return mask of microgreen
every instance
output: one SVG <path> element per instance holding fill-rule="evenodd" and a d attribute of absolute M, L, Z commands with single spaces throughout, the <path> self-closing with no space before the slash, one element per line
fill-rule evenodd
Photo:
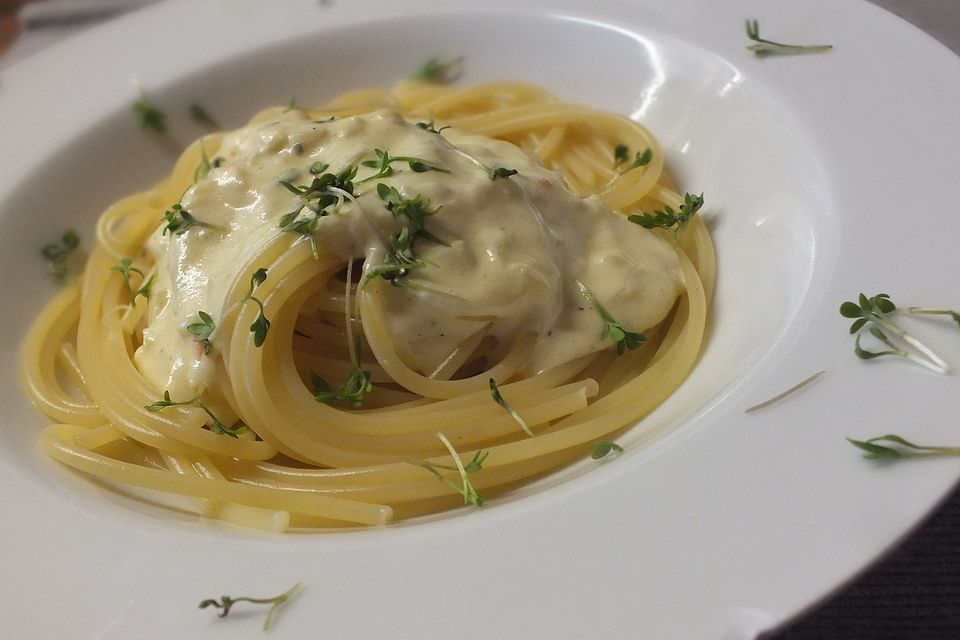
<path fill-rule="evenodd" d="M 432 463 L 424 460 L 409 460 L 408 463 L 424 468 L 430 472 L 440 481 L 464 497 L 464 504 L 472 504 L 478 507 L 483 505 L 484 499 L 473 486 L 468 475 L 480 471 L 488 453 L 479 450 L 475 452 L 470 462 L 464 465 L 461 460 L 459 455 L 447 439 L 442 433 L 436 434 L 449 452 L 455 462 L 455 466 Z M 459 472 L 462 485 L 459 486 L 442 474 L 439 470 L 455 471 Z"/>
<path fill-rule="evenodd" d="M 505 178 L 509 177 L 518 173 L 518 171 L 514 169 L 508 169 L 504 167 L 497 167 L 490 170 L 489 173 L 490 180 L 493 181 L 499 178 Z"/>
<path fill-rule="evenodd" d="M 163 214 L 168 224 L 163 229 L 162 235 L 166 235 L 169 232 L 176 235 L 182 235 L 190 229 L 194 227 L 206 228 L 224 233 L 226 230 L 220 226 L 200 221 L 179 203 L 174 205 Z"/>
<path fill-rule="evenodd" d="M 747 37 L 757 43 L 746 47 L 749 50 L 760 56 L 775 54 L 798 54 L 826 52 L 832 49 L 832 45 L 792 45 L 780 43 L 760 38 L 758 21 L 748 19 L 746 22 L 746 31 Z"/>
<path fill-rule="evenodd" d="M 221 128 L 218 123 L 214 120 L 203 106 L 198 103 L 192 103 L 189 108 L 189 114 L 193 120 L 211 129 L 217 130 Z"/>
<path fill-rule="evenodd" d="M 42 247 L 41 252 L 48 262 L 48 273 L 52 279 L 62 284 L 67 281 L 69 274 L 67 263 L 69 256 L 79 247 L 80 239 L 77 233 L 72 230 L 67 230 L 61 236 L 61 243 L 48 243 Z"/>
<path fill-rule="evenodd" d="M 438 129 L 435 126 L 435 121 L 431 119 L 429 122 L 417 122 L 416 126 L 427 131 L 437 134 L 440 134 L 444 130 L 452 127 L 449 125 L 443 126 Z"/>
<path fill-rule="evenodd" d="M 220 166 L 224 161 L 223 157 L 217 156 L 210 160 L 206 152 L 203 142 L 201 141 L 200 145 L 201 153 L 201 160 L 194 173 L 194 182 L 197 182 L 202 179 L 207 177 L 212 169 Z"/>
<path fill-rule="evenodd" d="M 653 157 L 653 153 L 652 149 L 648 147 L 642 152 L 637 152 L 632 163 L 619 173 L 622 175 L 636 168 L 648 165 L 651 161 Z M 629 159 L 628 155 L 629 151 L 624 145 L 620 145 L 615 149 L 615 157 L 618 161 L 615 166 Z M 620 157 L 616 155 L 621 150 L 626 157 L 620 162 Z"/>
<path fill-rule="evenodd" d="M 172 401 L 169 391 L 164 391 L 164 398 L 144 407 L 151 412 L 157 412 L 169 407 L 181 406 L 196 407 L 204 411 L 211 420 L 211 430 L 215 433 L 227 435 L 235 438 L 246 431 L 246 427 L 242 425 L 236 428 L 229 428 L 212 412 L 202 400 L 202 390 L 194 397 L 185 401 Z"/>
<path fill-rule="evenodd" d="M 647 229 L 660 228 L 670 231 L 674 238 L 678 240 L 686 227 L 696 213 L 702 208 L 704 201 L 702 194 L 698 196 L 686 192 L 684 202 L 680 207 L 679 213 L 667 204 L 662 211 L 658 210 L 651 214 L 636 214 L 628 216 L 629 221 L 638 224 Z"/>
<path fill-rule="evenodd" d="M 132 260 L 126 257 L 121 259 L 119 265 L 111 267 L 111 270 L 120 273 L 124 282 L 124 286 L 129 298 L 131 307 L 136 307 L 136 299 L 139 297 L 146 299 L 150 298 L 152 287 L 154 280 L 154 275 L 147 280 L 143 271 L 138 268 L 132 266 Z M 137 290 L 133 291 L 130 281 L 130 273 L 135 273 L 139 275 L 141 279 L 141 285 Z"/>
<path fill-rule="evenodd" d="M 310 372 L 310 377 L 314 392 L 314 398 L 317 402 L 326 403 L 337 401 L 348 401 L 356 408 L 361 407 L 366 393 L 372 391 L 373 387 L 369 371 L 363 371 L 358 366 L 354 366 L 349 376 L 337 389 L 333 389 L 327 382 L 312 370 Z"/>
<path fill-rule="evenodd" d="M 186 331 L 194 336 L 194 340 L 202 345 L 204 354 L 209 354 L 211 349 L 211 337 L 215 329 L 215 324 L 211 316 L 203 311 L 198 311 L 199 322 L 197 322 L 187 325 Z"/>
<path fill-rule="evenodd" d="M 137 89 L 139 96 L 138 100 L 132 106 L 134 113 L 139 117 L 142 130 L 150 129 L 158 133 L 162 134 L 166 132 L 166 127 L 165 122 L 166 115 L 154 105 L 150 101 L 146 96 L 142 90 L 138 87 Z"/>
<path fill-rule="evenodd" d="M 960 456 L 960 447 L 927 446 L 915 444 L 897 435 L 889 434 L 863 441 L 847 438 L 850 443 L 866 452 L 863 456 L 868 459 L 889 459 L 936 456 L 940 457 L 947 456 Z"/>
<path fill-rule="evenodd" d="M 614 149 L 614 162 L 613 167 L 616 168 L 629 160 L 629 147 L 626 145 L 621 143 L 616 145 Z"/>
<path fill-rule="evenodd" d="M 869 298 L 861 293 L 857 302 L 847 301 L 841 304 L 839 311 L 843 317 L 854 320 L 849 330 L 851 334 L 857 333 L 870 322 L 869 332 L 877 339 L 890 348 L 887 350 L 875 352 L 861 348 L 859 334 L 856 339 L 855 354 L 862 359 L 871 359 L 883 356 L 896 356 L 905 358 L 939 373 L 946 373 L 950 367 L 936 354 L 925 345 L 909 334 L 888 316 L 898 308 L 888 294 L 881 293 Z M 889 337 L 888 333 L 904 341 L 918 353 L 907 351 L 896 346 Z"/>
<path fill-rule="evenodd" d="M 582 294 L 599 314 L 604 322 L 601 338 L 609 337 L 617 346 L 617 354 L 621 355 L 628 349 L 632 350 L 637 348 L 648 339 L 641 333 L 626 331 L 609 313 L 601 304 L 587 287 L 581 281 L 575 280 Z"/>
<path fill-rule="evenodd" d="M 504 399 L 500 391 L 494 378 L 489 378 L 489 384 L 490 392 L 493 400 L 507 411 L 519 425 L 527 435 L 533 437 L 533 433 L 525 421 L 513 407 L 511 404 Z"/>
<path fill-rule="evenodd" d="M 255 289 L 267 279 L 267 269 L 262 267 L 257 269 L 251 277 L 250 288 L 245 297 L 238 301 L 238 305 L 242 305 L 245 301 L 252 301 L 258 306 L 259 310 L 258 316 L 250 326 L 250 330 L 253 334 L 255 347 L 261 347 L 265 340 L 270 327 L 270 321 L 264 316 L 264 306 L 262 301 L 253 295 Z"/>
<path fill-rule="evenodd" d="M 199 603 L 199 608 L 203 609 L 212 606 L 221 610 L 217 615 L 221 618 L 226 617 L 235 603 L 244 602 L 255 604 L 271 605 L 269 609 L 263 625 L 263 630 L 268 631 L 279 607 L 295 595 L 301 588 L 301 583 L 297 583 L 287 591 L 279 595 L 272 598 L 260 598 L 240 597 L 234 598 L 226 595 L 222 596 L 220 600 L 212 599 L 208 599 L 204 600 Z"/>
<path fill-rule="evenodd" d="M 297 103 L 297 96 L 292 96 L 289 100 L 285 108 L 283 109 L 282 113 L 286 113 L 294 109 L 298 108 Z"/>
<path fill-rule="evenodd" d="M 600 440 L 595 443 L 592 450 L 591 458 L 595 460 L 599 460 L 607 458 L 608 456 L 613 457 L 623 452 L 623 447 L 611 440 Z"/>
<path fill-rule="evenodd" d="M 365 279 L 365 284 L 376 277 L 381 277 L 397 286 L 404 286 L 404 279 L 410 269 L 424 267 L 424 261 L 414 254 L 413 243 L 419 236 L 438 242 L 443 242 L 424 228 L 424 219 L 436 213 L 440 209 L 431 209 L 429 201 L 420 195 L 410 198 L 404 198 L 396 188 L 382 183 L 377 183 L 377 193 L 387 209 L 395 216 L 405 219 L 405 226 L 389 240 L 388 248 L 393 261 L 370 268 Z"/>
<path fill-rule="evenodd" d="M 440 56 L 431 58 L 424 63 L 416 70 L 412 76 L 415 79 L 436 84 L 448 84 L 455 81 L 462 74 L 462 66 L 463 58 L 456 58 L 445 62 Z"/>
<path fill-rule="evenodd" d="M 336 174 L 325 171 L 330 165 L 320 161 L 315 161 L 308 170 L 314 177 L 310 185 L 296 186 L 287 181 L 279 181 L 280 185 L 301 198 L 294 209 L 279 218 L 278 225 L 283 232 L 298 233 L 309 239 L 313 255 L 316 260 L 319 256 L 316 234 L 320 218 L 329 214 L 328 209 L 332 206 L 339 207 L 345 199 L 353 199 L 354 185 L 353 181 L 357 173 L 357 165 L 352 165 Z M 308 217 L 299 217 L 306 208 Z"/>
<path fill-rule="evenodd" d="M 359 184 L 375 179 L 390 176 L 393 172 L 391 165 L 396 162 L 406 162 L 410 169 L 417 173 L 421 173 L 429 171 L 437 171 L 450 174 L 449 170 L 419 158 L 407 156 L 391 156 L 387 150 L 376 148 L 375 151 L 376 158 L 362 161 L 363 166 L 377 169 L 377 172 L 359 181 Z"/>

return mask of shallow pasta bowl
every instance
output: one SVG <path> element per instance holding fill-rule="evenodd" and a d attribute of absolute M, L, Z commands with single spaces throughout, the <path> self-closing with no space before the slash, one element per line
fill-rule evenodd
<path fill-rule="evenodd" d="M 941 459 L 887 469 L 868 464 L 842 439 L 896 431 L 923 441 L 950 442 L 956 380 L 895 363 L 857 361 L 837 305 L 858 293 L 886 291 L 911 304 L 956 304 L 956 219 L 939 213 L 952 196 L 950 161 L 960 139 L 953 108 L 960 96 L 960 66 L 952 53 L 868 3 L 814 3 L 773 9 L 760 1 L 723 6 L 692 0 L 666 5 L 650 1 L 450 3 L 442 9 L 418 0 L 387 8 L 373 2 L 323 3 L 306 0 L 273 5 L 250 2 L 165 3 L 91 31 L 6 71 L 0 91 L 4 183 L 0 187 L 0 272 L 4 273 L 3 438 L 0 459 L 3 541 L 0 629 L 13 637 L 259 636 L 259 622 L 242 617 L 219 621 L 196 602 L 222 593 L 272 595 L 301 580 L 308 588 L 276 620 L 278 635 L 314 633 L 352 637 L 607 637 L 748 638 L 783 622 L 859 571 L 913 526 L 956 481 L 958 463 Z M 664 146 L 670 169 L 683 189 L 704 193 L 720 263 L 711 336 L 694 373 L 668 402 L 620 440 L 626 454 L 601 466 L 588 460 L 477 510 L 375 530 L 324 535 L 262 536 L 217 524 L 91 483 L 39 456 L 34 443 L 42 424 L 16 383 L 16 343 L 51 293 L 37 249 L 67 226 L 89 235 L 101 208 L 167 172 L 171 160 L 165 143 L 140 131 L 130 111 L 135 77 L 169 115 L 174 141 L 182 145 L 203 132 L 187 115 L 187 105 L 199 100 L 226 125 L 238 125 L 259 108 L 291 98 L 308 105 L 360 86 L 386 86 L 437 53 L 465 57 L 464 83 L 506 78 L 539 84 L 568 100 L 627 114 L 647 124 Z M 742 22 L 757 17 L 766 35 L 836 44 L 827 54 L 758 59 L 746 50 Z M 820 370 L 828 373 L 813 386 L 762 412 L 745 416 L 744 410 Z M 919 326 L 944 353 L 960 352 L 948 326 L 931 322 Z"/>

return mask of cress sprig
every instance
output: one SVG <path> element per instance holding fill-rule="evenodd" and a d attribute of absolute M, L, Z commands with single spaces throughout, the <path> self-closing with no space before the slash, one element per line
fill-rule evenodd
<path fill-rule="evenodd" d="M 320 218 L 330 214 L 330 207 L 339 207 L 346 200 L 354 200 L 354 182 L 358 169 L 357 165 L 350 165 L 338 173 L 327 172 L 328 164 L 321 161 L 315 161 L 308 170 L 314 177 L 309 185 L 296 186 L 287 180 L 278 182 L 287 190 L 299 196 L 300 200 L 295 208 L 279 218 L 278 225 L 283 232 L 298 233 L 309 239 L 312 253 L 315 259 L 319 258 L 316 236 Z M 308 212 L 306 217 L 300 217 L 304 210 Z"/>
<path fill-rule="evenodd" d="M 503 167 L 496 167 L 489 170 L 488 175 L 491 181 L 495 181 L 499 178 L 504 178 L 504 179 L 519 173 L 516 169 L 510 169 Z"/>
<path fill-rule="evenodd" d="M 745 47 L 759 56 L 774 54 L 796 54 L 819 53 L 828 51 L 833 48 L 832 45 L 793 45 L 780 43 L 761 38 L 759 34 L 759 28 L 758 21 L 747 19 L 745 27 L 747 37 L 757 43 Z"/>
<path fill-rule="evenodd" d="M 846 439 L 852 444 L 865 452 L 864 457 L 871 460 L 888 459 L 899 459 L 915 457 L 941 457 L 960 456 L 960 447 L 954 447 L 919 445 L 909 441 L 900 436 L 893 434 L 888 434 L 865 440 Z"/>
<path fill-rule="evenodd" d="M 652 160 L 653 156 L 653 152 L 651 148 L 647 147 L 643 152 L 636 152 L 633 162 L 624 169 L 620 171 L 620 176 L 634 169 L 648 165 Z M 614 154 L 615 168 L 619 167 L 623 163 L 629 160 L 629 147 L 622 144 L 615 146 Z"/>
<path fill-rule="evenodd" d="M 437 134 L 441 134 L 444 130 L 452 127 L 449 125 L 441 126 L 438 130 L 435 125 L 435 121 L 432 119 L 428 122 L 417 122 L 416 126 L 427 131 Z"/>
<path fill-rule="evenodd" d="M 133 262 L 130 258 L 123 257 L 120 261 L 119 265 L 111 267 L 111 270 L 120 273 L 124 282 L 124 287 L 128 295 L 130 307 L 136 307 L 136 301 L 139 296 L 149 300 L 154 280 L 153 274 L 147 279 L 143 271 L 136 267 L 132 266 Z M 130 273 L 135 273 L 140 276 L 142 284 L 138 289 L 133 290 L 130 280 Z"/>
<path fill-rule="evenodd" d="M 377 148 L 374 150 L 376 158 L 362 161 L 361 164 L 366 167 L 377 169 L 375 173 L 357 182 L 358 185 L 368 181 L 389 176 L 393 174 L 392 164 L 399 162 L 406 163 L 411 170 L 417 173 L 422 173 L 430 171 L 436 171 L 444 173 L 452 173 L 448 169 L 423 159 L 409 156 L 391 156 L 387 150 Z"/>
<path fill-rule="evenodd" d="M 317 402 L 326 403 L 337 401 L 348 401 L 357 409 L 362 406 L 365 395 L 373 389 L 370 371 L 362 370 L 359 365 L 354 364 L 350 374 L 340 386 L 334 389 L 321 377 L 315 371 L 310 370 L 310 378 L 314 391 L 314 398 Z"/>
<path fill-rule="evenodd" d="M 488 453 L 481 450 L 475 452 L 470 462 L 464 465 L 459 455 L 445 436 L 441 433 L 436 434 L 447 449 L 455 462 L 455 466 L 434 463 L 424 460 L 407 460 L 411 464 L 424 468 L 435 476 L 440 481 L 464 497 L 464 504 L 471 504 L 481 508 L 484 503 L 484 499 L 470 481 L 469 474 L 475 473 L 481 470 Z M 455 471 L 459 473 L 461 480 L 460 486 L 447 478 L 440 470 Z"/>
<path fill-rule="evenodd" d="M 256 288 L 266 280 L 267 276 L 267 269 L 262 267 L 256 270 L 251 277 L 250 286 L 248 293 L 236 303 L 238 307 L 248 301 L 254 302 L 258 308 L 258 315 L 254 322 L 250 325 L 249 329 L 253 333 L 254 341 L 254 345 L 258 347 L 262 346 L 267 336 L 270 326 L 270 321 L 265 317 L 263 302 L 257 297 L 253 295 Z"/>
<path fill-rule="evenodd" d="M 159 400 L 144 407 L 151 412 L 157 412 L 170 407 L 182 406 L 199 408 L 205 412 L 212 422 L 211 429 L 214 433 L 223 434 L 236 438 L 247 430 L 246 426 L 241 426 L 234 429 L 226 426 L 209 408 L 202 400 L 203 390 L 191 399 L 183 401 L 173 401 L 168 390 L 164 390 L 163 400 Z"/>
<path fill-rule="evenodd" d="M 182 235 L 192 228 L 197 227 L 210 229 L 223 233 L 227 230 L 220 226 L 199 220 L 180 204 L 178 202 L 163 214 L 167 224 L 162 231 L 162 235 L 166 235 L 169 231 L 172 235 Z"/>
<path fill-rule="evenodd" d="M 220 126 L 216 121 L 202 105 L 198 103 L 192 103 L 189 107 L 189 114 L 194 121 L 207 127 L 213 130 L 221 130 Z"/>
<path fill-rule="evenodd" d="M 947 363 L 920 341 L 908 333 L 889 316 L 898 308 L 888 294 L 883 293 L 868 297 L 860 292 L 858 302 L 848 301 L 841 304 L 839 311 L 843 317 L 854 320 L 849 329 L 850 334 L 857 334 L 855 345 L 855 354 L 862 359 L 870 359 L 886 356 L 902 357 L 942 374 L 950 370 Z M 883 351 L 868 351 L 860 345 L 861 331 L 869 322 L 869 333 L 890 348 Z M 915 352 L 902 349 L 892 342 L 888 334 L 895 336 L 911 347 Z"/>
<path fill-rule="evenodd" d="M 216 326 L 212 317 L 207 313 L 203 311 L 198 311 L 199 322 L 189 324 L 186 328 L 187 332 L 194 336 L 194 341 L 201 344 L 205 355 L 209 354 L 211 350 L 211 338 Z"/>
<path fill-rule="evenodd" d="M 77 233 L 73 230 L 68 230 L 61 234 L 61 243 L 48 243 L 41 248 L 41 253 L 48 262 L 48 275 L 57 282 L 62 284 L 67 281 L 69 274 L 69 270 L 67 264 L 68 259 L 76 250 L 80 244 L 80 239 Z"/>
<path fill-rule="evenodd" d="M 648 229 L 661 228 L 670 232 L 674 239 L 678 240 L 686 227 L 695 215 L 702 207 L 704 203 L 703 195 L 693 195 L 687 192 L 684 197 L 684 202 L 680 207 L 679 211 L 675 211 L 671 206 L 666 205 L 662 211 L 658 210 L 651 214 L 646 213 L 627 216 L 629 221 Z"/>
<path fill-rule="evenodd" d="M 448 84 L 455 81 L 462 74 L 463 57 L 445 60 L 437 56 L 429 59 L 420 66 L 412 75 L 413 78 L 419 80 L 436 84 Z"/>
<path fill-rule="evenodd" d="M 392 261 L 371 268 L 365 278 L 365 284 L 378 276 L 397 286 L 403 286 L 407 284 L 404 279 L 410 270 L 424 266 L 424 261 L 414 253 L 413 244 L 420 236 L 442 244 L 442 241 L 425 229 L 425 218 L 436 214 L 440 209 L 432 209 L 428 200 L 420 195 L 405 199 L 396 188 L 383 183 L 377 183 L 377 193 L 387 209 L 396 217 L 404 219 L 405 223 L 401 230 L 389 240 L 388 249 Z"/>
<path fill-rule="evenodd" d="M 136 90 L 139 97 L 132 106 L 133 111 L 139 117 L 141 128 L 145 130 L 152 130 L 158 133 L 162 134 L 166 133 L 165 114 L 150 101 L 140 86 L 136 84 Z"/>
<path fill-rule="evenodd" d="M 227 616 L 234 605 L 239 602 L 245 602 L 254 604 L 271 605 L 269 609 L 263 625 L 263 630 L 268 631 L 279 607 L 295 595 L 300 589 L 303 584 L 299 582 L 285 592 L 272 598 L 231 597 L 227 595 L 221 596 L 221 600 L 211 599 L 205 599 L 199 603 L 199 608 L 202 609 L 212 606 L 219 610 L 218 617 L 223 618 Z"/>
<path fill-rule="evenodd" d="M 494 378 L 489 378 L 489 384 L 490 392 L 493 400 L 507 411 L 519 425 L 526 434 L 532 437 L 534 434 L 525 421 L 513 407 L 509 402 L 504 399 Z"/>
<path fill-rule="evenodd" d="M 601 338 L 608 337 L 616 343 L 618 355 L 622 355 L 626 349 L 632 350 L 637 348 L 647 340 L 646 336 L 641 333 L 626 331 L 619 322 L 615 320 L 596 298 L 590 290 L 581 281 L 575 280 L 582 294 L 588 301 L 604 322 Z"/>
<path fill-rule="evenodd" d="M 200 140 L 201 160 L 194 172 L 194 182 L 197 182 L 202 179 L 207 177 L 212 169 L 220 166 L 224 162 L 224 158 L 220 156 L 216 156 L 211 160 L 207 155 L 203 141 Z"/>
<path fill-rule="evenodd" d="M 591 458 L 595 460 L 611 459 L 624 451 L 623 447 L 612 440 L 607 439 L 598 441 L 594 445 L 591 454 Z"/>

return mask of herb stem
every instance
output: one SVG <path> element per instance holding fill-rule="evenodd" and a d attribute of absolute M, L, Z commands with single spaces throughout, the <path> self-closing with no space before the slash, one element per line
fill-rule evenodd
<path fill-rule="evenodd" d="M 824 369 L 817 372 L 790 388 L 766 401 L 750 407 L 745 410 L 747 414 L 764 409 L 782 400 L 811 384 L 825 374 Z"/>
<path fill-rule="evenodd" d="M 909 358 L 916 362 L 920 363 L 937 372 L 944 374 L 949 372 L 950 368 L 948 364 L 935 353 L 920 341 L 909 334 L 893 321 L 885 317 L 878 317 L 875 322 L 888 330 L 892 333 L 912 346 L 929 359 L 930 363 L 926 364 L 921 359 Z"/>
<path fill-rule="evenodd" d="M 850 443 L 866 452 L 863 456 L 868 459 L 893 459 L 913 457 L 951 457 L 960 456 L 960 447 L 952 447 L 919 445 L 909 441 L 902 437 L 894 434 L 888 434 L 863 441 L 847 438 Z"/>

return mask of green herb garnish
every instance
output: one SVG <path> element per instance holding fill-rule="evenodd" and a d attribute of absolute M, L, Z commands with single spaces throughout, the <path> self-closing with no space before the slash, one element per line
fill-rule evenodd
<path fill-rule="evenodd" d="M 206 152 L 202 139 L 200 144 L 201 150 L 201 160 L 194 173 L 194 182 L 197 182 L 202 179 L 207 177 L 212 169 L 221 166 L 224 161 L 223 157 L 217 156 L 210 160 Z"/>
<path fill-rule="evenodd" d="M 355 363 L 350 375 L 337 389 L 333 389 L 327 382 L 312 370 L 310 372 L 310 377 L 314 392 L 314 398 L 317 402 L 328 403 L 336 401 L 348 401 L 356 408 L 361 407 L 366 393 L 372 391 L 373 387 L 369 371 L 364 371 Z"/>
<path fill-rule="evenodd" d="M 925 345 L 909 334 L 888 316 L 898 308 L 887 294 L 878 294 L 869 298 L 861 293 L 858 299 L 860 304 L 850 301 L 844 302 L 839 309 L 841 316 L 854 320 L 849 330 L 852 335 L 859 332 L 870 322 L 869 332 L 890 349 L 876 352 L 863 349 L 860 344 L 860 337 L 858 333 L 855 345 L 855 354 L 862 359 L 871 359 L 883 356 L 893 356 L 902 357 L 940 373 L 946 373 L 950 366 Z M 894 344 L 887 333 L 891 334 L 902 340 L 920 354 L 904 350 Z"/>
<path fill-rule="evenodd" d="M 258 306 L 259 310 L 257 318 L 250 326 L 250 330 L 253 334 L 254 338 L 254 346 L 261 347 L 265 340 L 270 327 L 270 321 L 264 316 L 264 306 L 262 301 L 253 295 L 255 289 L 267 279 L 267 269 L 262 267 L 256 270 L 251 278 L 249 291 L 243 298 L 238 301 L 237 306 L 241 305 L 247 301 L 252 301 Z"/>
<path fill-rule="evenodd" d="M 429 122 L 417 122 L 416 126 L 427 131 L 437 134 L 439 134 L 444 130 L 451 127 L 451 125 L 442 126 L 439 129 L 435 128 L 435 121 L 431 119 Z"/>
<path fill-rule="evenodd" d="M 601 317 L 604 322 L 604 327 L 600 338 L 608 337 L 616 343 L 618 355 L 622 355 L 626 349 L 632 350 L 637 348 L 648 339 L 644 334 L 626 331 L 609 313 L 599 302 L 588 288 L 581 281 L 575 280 L 580 291 Z"/>
<path fill-rule="evenodd" d="M 339 207 L 345 199 L 353 199 L 354 185 L 353 180 L 356 176 L 358 169 L 356 165 L 351 165 L 337 174 L 325 172 L 329 165 L 316 160 L 308 171 L 315 176 L 309 186 L 296 186 L 286 180 L 278 183 L 301 198 L 298 205 L 292 210 L 279 218 L 278 225 L 284 232 L 298 233 L 309 239 L 314 258 L 318 259 L 319 255 L 316 237 L 319 219 L 330 213 L 328 209 L 332 206 Z M 307 217 L 299 217 L 304 210 L 308 210 Z"/>
<path fill-rule="evenodd" d="M 212 129 L 217 130 L 221 128 L 217 122 L 212 118 L 203 106 L 198 103 L 192 103 L 189 108 L 189 112 L 192 119 L 197 122 Z"/>
<path fill-rule="evenodd" d="M 150 129 L 158 133 L 162 134 L 166 132 L 166 127 L 165 122 L 166 115 L 155 106 L 149 100 L 141 89 L 137 87 L 139 98 L 133 105 L 133 111 L 139 117 L 142 130 Z"/>
<path fill-rule="evenodd" d="M 600 440 L 594 444 L 591 455 L 592 459 L 599 460 L 606 458 L 612 453 L 618 455 L 623 452 L 623 448 L 615 442 L 611 440 Z"/>
<path fill-rule="evenodd" d="M 624 144 L 617 144 L 614 149 L 614 162 L 613 167 L 616 168 L 629 160 L 629 147 Z"/>
<path fill-rule="evenodd" d="M 461 75 L 463 58 L 456 58 L 452 60 L 445 61 L 438 56 L 429 59 L 415 71 L 412 77 L 419 80 L 436 84 L 448 84 L 453 82 Z"/>
<path fill-rule="evenodd" d="M 396 162 L 406 162 L 413 172 L 421 173 L 429 171 L 437 171 L 450 174 L 449 170 L 422 159 L 408 156 L 391 156 L 388 151 L 377 148 L 375 151 L 376 159 L 362 161 L 362 165 L 368 167 L 377 169 L 376 173 L 359 181 L 358 184 L 366 182 L 370 180 L 390 176 L 393 172 L 391 165 Z"/>
<path fill-rule="evenodd" d="M 136 298 L 141 297 L 146 299 L 150 298 L 152 286 L 154 281 L 154 275 L 145 280 L 145 275 L 141 269 L 132 266 L 132 260 L 126 257 L 121 259 L 119 265 L 111 267 L 111 270 L 120 273 L 124 281 L 124 286 L 128 294 L 131 307 L 136 307 Z M 134 291 L 130 283 L 130 273 L 139 274 L 142 284 L 138 289 Z"/>
<path fill-rule="evenodd" d="M 509 177 L 518 173 L 518 171 L 513 169 L 509 169 L 502 167 L 497 167 L 490 170 L 489 173 L 490 180 L 493 181 L 499 178 L 505 178 Z"/>
<path fill-rule="evenodd" d="M 210 353 L 211 347 L 211 337 L 215 329 L 215 324 L 211 316 L 203 311 L 198 311 L 199 322 L 193 323 L 186 327 L 187 332 L 193 335 L 195 341 L 203 345 L 203 352 L 205 355 Z"/>
<path fill-rule="evenodd" d="M 259 598 L 241 597 L 233 598 L 226 595 L 222 596 L 220 600 L 210 599 L 203 600 L 199 605 L 201 609 L 211 606 L 221 610 L 217 615 L 221 618 L 226 617 L 235 603 L 242 602 L 246 602 L 254 604 L 267 604 L 271 605 L 269 609 L 263 625 L 263 630 L 268 631 L 279 607 L 295 595 L 301 587 L 301 583 L 297 583 L 284 593 L 272 598 Z"/>
<path fill-rule="evenodd" d="M 292 110 L 297 108 L 297 96 L 292 96 L 283 110 L 282 113 L 286 113 Z"/>
<path fill-rule="evenodd" d="M 759 56 L 774 54 L 800 54 L 825 52 L 831 50 L 833 45 L 792 45 L 775 42 L 761 38 L 759 34 L 759 30 L 758 21 L 748 19 L 746 22 L 746 33 L 748 38 L 758 43 L 745 47 Z"/>
<path fill-rule="evenodd" d="M 429 471 L 439 480 L 464 497 L 464 504 L 472 504 L 478 507 L 483 505 L 484 499 L 473 486 L 468 475 L 480 471 L 488 453 L 477 450 L 468 464 L 464 465 L 461 460 L 459 455 L 447 439 L 442 433 L 437 433 L 438 437 L 447 449 L 455 462 L 455 466 L 438 464 L 423 460 L 410 460 L 409 463 L 423 468 Z M 442 474 L 438 470 L 458 471 L 461 478 L 462 486 L 457 485 Z"/>
<path fill-rule="evenodd" d="M 62 284 L 67 281 L 69 274 L 67 263 L 69 256 L 79 247 L 80 239 L 77 233 L 72 230 L 66 230 L 61 237 L 61 244 L 53 243 L 48 243 L 42 247 L 41 252 L 48 262 L 48 274 L 56 281 Z"/>
<path fill-rule="evenodd" d="M 682 204 L 678 213 L 667 204 L 662 212 L 658 210 L 651 214 L 636 214 L 628 216 L 629 221 L 638 224 L 647 229 L 660 228 L 670 231 L 674 238 L 678 241 L 686 226 L 697 212 L 702 208 L 704 201 L 702 194 L 698 196 L 686 193 Z"/>
<path fill-rule="evenodd" d="M 927 446 L 915 444 L 897 435 L 889 434 L 862 441 L 846 438 L 850 443 L 866 452 L 864 457 L 868 459 L 891 459 L 917 457 L 929 457 L 960 456 L 960 447 Z M 892 444 L 896 446 L 890 446 L 879 444 L 880 442 Z"/>
<path fill-rule="evenodd" d="M 376 192 L 387 208 L 394 216 L 405 218 L 405 226 L 389 240 L 388 250 L 393 261 L 371 268 L 367 273 L 365 283 L 377 277 L 381 277 L 397 286 L 405 286 L 403 279 L 410 270 L 424 266 L 423 260 L 414 254 L 413 242 L 420 237 L 442 243 L 442 241 L 425 229 L 424 219 L 436 213 L 440 209 L 431 209 L 429 201 L 419 195 L 412 198 L 404 198 L 396 188 L 382 183 L 378 183 Z"/>
<path fill-rule="evenodd" d="M 648 147 L 642 152 L 637 152 L 633 162 L 620 173 L 622 175 L 636 168 L 648 165 L 652 159 L 653 155 L 652 149 Z M 618 161 L 619 157 L 616 156 L 616 152 L 623 150 L 625 154 L 629 151 L 624 145 L 619 145 L 615 150 L 615 157 Z M 628 155 L 623 161 L 629 159 Z M 619 160 L 616 164 L 619 165 Z"/>
<path fill-rule="evenodd" d="M 533 437 L 533 433 L 525 421 L 513 407 L 511 404 L 504 399 L 500 391 L 494 378 L 489 378 L 489 384 L 490 392 L 493 400 L 507 411 L 519 425 L 527 435 Z"/>
<path fill-rule="evenodd" d="M 219 419 L 206 405 L 201 399 L 203 392 L 202 390 L 194 397 L 185 401 L 172 401 L 170 396 L 169 391 L 165 391 L 162 399 L 144 407 L 151 412 L 157 412 L 169 407 L 181 406 L 196 407 L 202 409 L 208 416 L 212 422 L 211 429 L 214 433 L 223 434 L 236 438 L 247 430 L 246 426 L 242 426 L 232 429 L 224 425 Z"/>
<path fill-rule="evenodd" d="M 170 209 L 163 214 L 168 224 L 164 227 L 162 235 L 166 235 L 169 232 L 176 235 L 182 235 L 193 227 L 199 227 L 214 230 L 223 233 L 226 231 L 223 227 L 216 225 L 200 221 L 178 203 L 173 205 Z"/>

